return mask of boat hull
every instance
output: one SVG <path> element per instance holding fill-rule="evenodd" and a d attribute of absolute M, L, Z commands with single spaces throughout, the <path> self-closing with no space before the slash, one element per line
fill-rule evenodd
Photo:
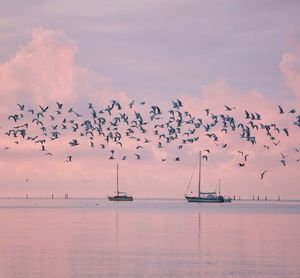
<path fill-rule="evenodd" d="M 109 199 L 107 200 L 114 201 L 133 201 L 133 197 L 131 196 L 111 196 L 107 198 Z"/>
<path fill-rule="evenodd" d="M 213 198 L 199 197 L 195 197 L 185 196 L 185 197 L 188 202 L 203 203 L 222 203 L 224 202 L 224 198 L 222 196 L 218 196 Z"/>

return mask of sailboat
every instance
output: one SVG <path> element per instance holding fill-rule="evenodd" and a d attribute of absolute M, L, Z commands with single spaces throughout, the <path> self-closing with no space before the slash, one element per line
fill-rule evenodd
<path fill-rule="evenodd" d="M 129 195 L 128 196 L 126 192 L 120 192 L 119 189 L 119 168 L 117 163 L 117 190 L 116 192 L 118 193 L 114 196 L 110 196 L 107 198 L 111 201 L 133 201 L 133 197 Z"/>
<path fill-rule="evenodd" d="M 224 198 L 221 196 L 216 194 L 216 191 L 212 192 L 201 192 L 201 167 L 202 153 L 200 150 L 199 158 L 199 162 L 198 189 L 198 196 L 189 196 L 186 194 L 185 193 L 185 197 L 188 202 L 207 203 L 222 203 L 224 202 Z"/>

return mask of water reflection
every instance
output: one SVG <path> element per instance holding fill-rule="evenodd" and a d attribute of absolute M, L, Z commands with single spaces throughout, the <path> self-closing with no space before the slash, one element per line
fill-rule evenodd
<path fill-rule="evenodd" d="M 64 206 L 37 208 L 33 206 L 28 208 L 0 208 L 0 217 L 2 225 L 0 227 L 0 277 L 148 277 L 259 277 L 300 277 L 300 237 L 300 225 L 299 221 L 300 207 L 281 210 L 279 206 L 274 209 L 267 208 L 247 207 L 247 211 L 241 212 L 244 206 L 238 206 L 229 213 L 223 208 L 208 206 L 182 206 L 179 212 L 180 202 L 159 202 L 151 201 L 132 204 L 127 209 L 123 204 L 115 205 L 104 203 L 98 206 L 94 203 L 84 200 L 81 207 Z M 39 206 L 44 201 L 38 201 Z"/>

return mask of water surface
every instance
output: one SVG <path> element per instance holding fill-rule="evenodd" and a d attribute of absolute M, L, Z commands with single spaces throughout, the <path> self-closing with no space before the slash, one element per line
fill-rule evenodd
<path fill-rule="evenodd" d="M 239 202 L 220 204 L 196 204 L 188 203 L 183 200 L 136 200 L 132 202 L 115 203 L 100 199 L 0 199 L 0 277 L 216 277 L 300 277 L 300 202 Z"/>

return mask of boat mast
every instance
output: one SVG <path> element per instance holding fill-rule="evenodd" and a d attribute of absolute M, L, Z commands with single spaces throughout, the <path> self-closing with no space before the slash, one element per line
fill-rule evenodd
<path fill-rule="evenodd" d="M 201 185 L 201 164 L 202 154 L 200 150 L 199 156 L 200 154 L 199 161 L 199 172 L 198 187 L 198 193 L 199 197 L 201 197 L 201 193 L 200 189 Z"/>
<path fill-rule="evenodd" d="M 119 195 L 119 175 L 118 166 L 118 162 L 117 164 L 117 195 Z"/>
<path fill-rule="evenodd" d="M 220 185 L 221 187 L 221 181 L 219 177 L 219 197 L 221 194 L 220 195 L 221 189 Z"/>

